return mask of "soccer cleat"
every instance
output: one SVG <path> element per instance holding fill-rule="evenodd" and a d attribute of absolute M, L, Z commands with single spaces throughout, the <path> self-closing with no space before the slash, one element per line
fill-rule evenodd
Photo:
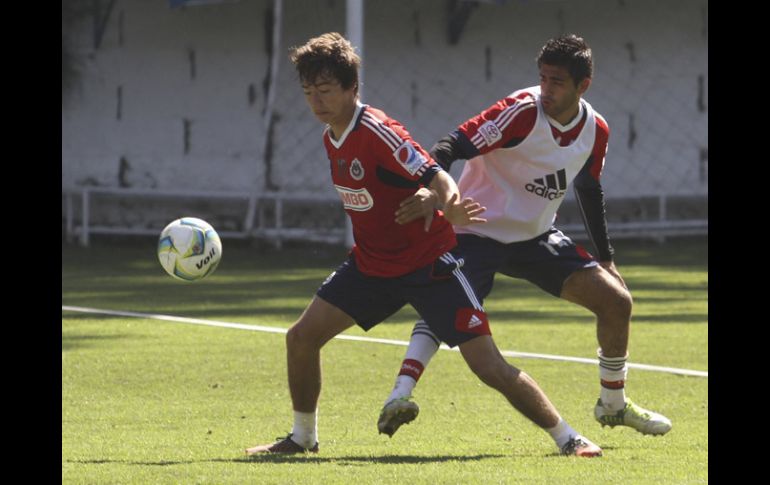
<path fill-rule="evenodd" d="M 404 397 L 392 400 L 385 405 L 382 410 L 378 420 L 378 429 L 380 434 L 385 433 L 391 438 L 401 425 L 409 423 L 415 419 L 419 412 L 419 407 L 416 403 L 409 401 L 409 397 Z"/>
<path fill-rule="evenodd" d="M 656 435 L 662 435 L 668 432 L 672 427 L 671 421 L 663 415 L 647 410 L 633 403 L 630 399 L 626 398 L 625 407 L 621 410 L 616 412 L 612 412 L 605 409 L 601 400 L 598 400 L 594 410 L 594 414 L 597 421 L 604 426 L 627 426 L 633 428 L 643 434 Z"/>
<path fill-rule="evenodd" d="M 580 435 L 578 435 L 571 438 L 561 449 L 561 455 L 571 455 L 581 457 L 597 457 L 602 456 L 602 449 L 598 446 L 586 438 Z"/>
<path fill-rule="evenodd" d="M 319 448 L 317 441 L 312 448 L 305 448 L 295 442 L 291 439 L 292 433 L 290 433 L 285 437 L 280 437 L 276 438 L 278 441 L 272 444 L 263 445 L 259 445 L 245 450 L 247 455 L 264 454 L 268 453 L 283 454 L 310 453 L 318 453 Z"/>

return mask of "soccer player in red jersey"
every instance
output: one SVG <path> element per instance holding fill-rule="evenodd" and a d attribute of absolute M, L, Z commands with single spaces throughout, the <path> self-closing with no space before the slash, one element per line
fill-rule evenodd
<path fill-rule="evenodd" d="M 467 259 L 463 270 L 482 300 L 491 292 L 495 273 L 530 281 L 551 294 L 585 307 L 596 315 L 600 382 L 600 396 L 594 408 L 595 419 L 604 426 L 629 426 L 644 434 L 663 435 L 671 429 L 670 419 L 634 404 L 625 395 L 626 366 L 632 297 L 613 261 L 614 252 L 608 237 L 603 191 L 600 182 L 609 136 L 608 124 L 582 97 L 591 84 L 593 69 L 591 49 L 583 39 L 572 34 L 548 40 L 537 57 L 540 85 L 515 91 L 464 123 L 434 145 L 430 154 L 446 171 L 456 159 L 468 159 L 458 183 L 461 192 L 486 206 L 487 223 L 474 226 L 456 227 L 459 247 Z M 419 407 L 408 398 L 428 362 L 438 349 L 440 336 L 433 335 L 424 322 L 417 322 L 396 384 L 381 413 L 378 427 L 392 432 L 405 422 L 403 409 L 411 409 L 410 417 L 418 415 Z M 589 236 L 598 255 L 594 257 L 555 227 L 556 213 L 564 198 L 568 186 L 573 180 L 577 200 Z M 397 215 L 397 221 L 403 223 L 432 218 L 434 197 L 428 190 L 423 189 L 405 200 Z"/>
<path fill-rule="evenodd" d="M 307 103 L 315 116 L 327 126 L 323 137 L 330 164 L 331 177 L 353 226 L 355 244 L 348 259 L 329 276 L 286 337 L 289 385 L 294 413 L 294 425 L 290 434 L 277 442 L 246 449 L 247 454 L 318 452 L 317 409 L 321 386 L 320 350 L 331 338 L 356 324 L 367 331 L 407 304 L 413 305 L 432 333 L 451 346 L 457 346 L 470 368 L 483 382 L 502 393 L 516 409 L 539 426 L 548 430 L 564 454 L 583 456 L 601 456 L 601 449 L 571 429 L 538 386 L 528 375 L 506 363 L 492 340 L 486 315 L 462 270 L 463 258 L 456 250 L 457 243 L 452 225 L 461 227 L 482 221 L 483 207 L 469 198 L 462 199 L 452 178 L 414 141 L 403 126 L 379 110 L 358 102 L 358 68 L 360 61 L 351 44 L 338 33 L 326 33 L 293 50 L 290 58 L 296 66 Z M 430 187 L 444 210 L 433 212 L 429 225 L 418 219 L 401 225 L 394 217 L 400 202 L 420 187 Z M 409 419 L 410 409 L 399 413 Z"/>

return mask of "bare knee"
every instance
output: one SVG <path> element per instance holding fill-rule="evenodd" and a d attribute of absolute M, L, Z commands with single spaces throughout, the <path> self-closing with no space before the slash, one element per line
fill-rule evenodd
<path fill-rule="evenodd" d="M 286 345 L 288 349 L 290 349 L 300 345 L 302 337 L 302 333 L 300 329 L 299 329 L 296 324 L 294 326 L 290 327 L 286 334 L 285 339 Z"/>
<path fill-rule="evenodd" d="M 318 339 L 313 337 L 303 324 L 302 320 L 297 322 L 287 331 L 285 341 L 288 350 L 305 351 L 313 349 L 319 349 L 322 345 Z"/>
<path fill-rule="evenodd" d="M 633 301 L 630 292 L 625 288 L 619 285 L 603 286 L 601 291 L 597 291 L 594 295 L 579 302 L 581 304 L 593 312 L 597 317 L 599 321 L 612 326 L 628 326 L 632 315 Z"/>
<path fill-rule="evenodd" d="M 575 272 L 567 278 L 562 289 L 561 298 L 578 304 L 590 310 L 601 320 L 627 325 L 630 320 L 633 305 L 633 301 L 630 293 L 621 282 L 608 272 L 599 267 Z"/>
<path fill-rule="evenodd" d="M 632 312 L 633 304 L 633 300 L 631 294 L 627 289 L 622 294 L 621 300 L 622 300 L 621 304 L 622 310 L 627 316 L 627 319 L 631 320 L 630 319 Z"/>
<path fill-rule="evenodd" d="M 501 356 L 495 355 L 490 355 L 483 359 L 466 360 L 473 373 L 485 384 L 494 388 L 499 388 L 502 383 L 518 377 L 521 371 L 507 363 Z"/>
<path fill-rule="evenodd" d="M 597 315 L 607 319 L 625 323 L 629 322 L 631 317 L 633 305 L 633 300 L 629 291 L 624 288 L 615 291 L 608 295 L 603 304 L 598 310 Z"/>

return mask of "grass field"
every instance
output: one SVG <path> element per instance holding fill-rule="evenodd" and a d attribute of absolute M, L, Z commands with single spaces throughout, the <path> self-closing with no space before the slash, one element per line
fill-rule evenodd
<path fill-rule="evenodd" d="M 549 437 L 514 411 L 501 395 L 479 383 L 456 352 L 440 351 L 414 391 L 421 415 L 391 438 L 377 434 L 376 419 L 398 370 L 405 347 L 366 342 L 333 340 L 323 350 L 324 384 L 319 407 L 320 454 L 311 456 L 245 458 L 243 448 L 284 435 L 291 430 L 292 416 L 286 380 L 284 335 L 135 318 L 62 311 L 62 482 L 92 483 L 441 484 L 478 483 L 564 484 L 568 483 L 691 484 L 708 482 L 708 378 L 631 369 L 627 394 L 640 404 L 668 415 L 675 427 L 664 437 L 643 436 L 629 429 L 602 428 L 591 417 L 598 392 L 598 372 L 594 365 L 534 359 L 509 359 L 536 379 L 569 423 L 605 449 L 604 457 L 590 460 L 559 456 Z M 155 258 L 155 241 L 140 239 L 124 244 L 98 242 L 89 249 L 62 246 L 62 305 L 170 315 L 287 328 L 297 318 L 319 284 L 344 257 L 344 250 L 331 248 L 272 250 L 225 242 L 223 262 L 210 279 L 190 285 L 166 277 Z M 663 245 L 616 241 L 617 262 L 635 298 L 630 350 L 630 362 L 708 371 L 708 293 L 707 240 L 669 240 Z M 550 296 L 525 283 L 498 276 L 492 295 L 486 302 L 496 343 L 504 350 L 595 358 L 595 324 L 591 313 Z M 407 341 L 416 313 L 406 308 L 366 334 L 355 327 L 348 334 Z"/>

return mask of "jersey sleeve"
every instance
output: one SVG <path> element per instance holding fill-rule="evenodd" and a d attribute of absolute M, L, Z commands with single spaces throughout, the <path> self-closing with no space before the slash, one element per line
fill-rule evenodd
<path fill-rule="evenodd" d="M 437 172 L 443 170 L 418 143 L 414 141 L 406 129 L 398 121 L 391 119 L 379 119 L 370 113 L 365 113 L 362 119 L 362 124 L 372 132 L 371 140 L 372 148 L 383 168 L 407 180 L 428 185 Z"/>
<path fill-rule="evenodd" d="M 606 218 L 606 212 L 604 194 L 600 179 L 608 147 L 609 129 L 606 121 L 597 114 L 596 118 L 597 122 L 596 138 L 592 152 L 588 159 L 574 180 L 574 190 L 582 218 L 588 235 L 600 261 L 613 261 L 614 250 L 610 242 Z"/>
<path fill-rule="evenodd" d="M 510 147 L 518 144 L 531 132 L 537 118 L 537 107 L 534 96 L 530 93 L 524 92 L 515 96 L 511 95 L 498 101 L 484 111 L 460 125 L 457 130 L 459 143 L 467 158 L 487 153 L 498 148 Z"/>
<path fill-rule="evenodd" d="M 444 170 L 449 171 L 452 163 L 457 160 L 466 158 L 465 151 L 461 145 L 460 138 L 467 141 L 457 130 L 442 138 L 434 144 L 430 151 L 431 156 Z"/>

